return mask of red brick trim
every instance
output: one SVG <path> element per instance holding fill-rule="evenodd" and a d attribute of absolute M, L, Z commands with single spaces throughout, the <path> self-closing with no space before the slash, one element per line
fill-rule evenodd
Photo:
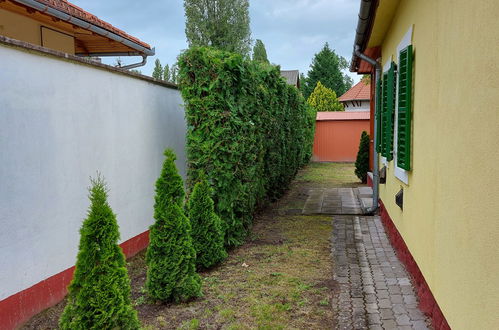
<path fill-rule="evenodd" d="M 435 330 L 444 330 L 451 329 L 431 291 L 421 271 L 400 234 L 389 215 L 381 199 L 379 202 L 380 217 L 388 237 L 392 245 L 396 251 L 399 259 L 404 265 L 413 278 L 413 282 L 419 298 L 419 307 L 427 316 L 431 318 L 433 326 Z"/>
<path fill-rule="evenodd" d="M 0 302 L 0 329 L 14 329 L 22 324 L 38 313 L 56 304 L 64 298 L 67 293 L 67 288 L 72 278 L 74 270 L 74 266 L 37 283 L 29 288 L 8 297 Z M 149 230 L 120 244 L 124 253 L 128 258 L 133 256 L 145 248 L 146 248 L 149 242 Z"/>

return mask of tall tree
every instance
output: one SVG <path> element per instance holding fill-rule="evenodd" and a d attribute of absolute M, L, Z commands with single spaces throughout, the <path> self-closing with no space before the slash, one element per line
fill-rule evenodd
<path fill-rule="evenodd" d="M 304 94 L 305 98 L 308 98 L 316 86 L 319 80 L 324 86 L 333 90 L 339 96 L 345 93 L 351 86 L 351 78 L 341 72 L 348 67 L 348 63 L 345 58 L 336 54 L 334 50 L 331 50 L 328 43 L 326 43 L 320 52 L 314 55 L 306 81 L 304 88 Z"/>
<path fill-rule="evenodd" d="M 249 11 L 249 0 L 184 0 L 184 5 L 186 20 L 186 25 L 185 32 L 189 46 L 209 46 L 232 52 L 248 55 L 251 47 L 251 37 Z"/>
<path fill-rule="evenodd" d="M 269 61 L 267 57 L 267 53 L 265 47 L 265 46 L 261 40 L 259 39 L 257 39 L 254 46 L 253 51 L 253 60 L 256 61 L 267 63 L 269 63 Z"/>
<path fill-rule="evenodd" d="M 97 177 L 92 183 L 89 196 L 91 203 L 87 216 L 80 230 L 80 240 L 74 276 L 69 287 L 68 301 L 60 320 L 59 325 L 61 329 L 140 329 L 136 311 L 133 309 L 130 297 L 131 292 L 130 283 L 127 272 L 125 258 L 121 249 L 118 244 L 119 236 L 119 230 L 116 217 L 107 201 L 107 191 L 105 183 L 101 177 Z"/>
<path fill-rule="evenodd" d="M 170 82 L 171 78 L 170 69 L 168 64 L 167 63 L 164 67 L 163 72 L 163 80 L 169 82 Z"/>
<path fill-rule="evenodd" d="M 163 79 L 163 69 L 159 59 L 156 59 L 155 61 L 155 65 L 153 71 L 152 76 L 154 79 L 161 80 Z"/>

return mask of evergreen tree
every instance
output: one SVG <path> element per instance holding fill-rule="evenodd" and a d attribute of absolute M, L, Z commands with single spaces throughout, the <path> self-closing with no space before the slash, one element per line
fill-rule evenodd
<path fill-rule="evenodd" d="M 369 136 L 366 131 L 363 131 L 361 135 L 357 157 L 355 164 L 355 173 L 358 178 L 363 182 L 361 183 L 367 183 L 367 173 L 369 169 L 369 145 L 370 141 Z"/>
<path fill-rule="evenodd" d="M 317 112 L 323 111 L 344 111 L 344 107 L 339 101 L 335 92 L 332 90 L 322 85 L 320 80 L 312 93 L 309 97 L 307 101 Z"/>
<path fill-rule="evenodd" d="M 163 79 L 163 69 L 159 59 L 156 59 L 155 62 L 155 66 L 153 70 L 152 77 L 155 79 L 159 80 Z"/>
<path fill-rule="evenodd" d="M 299 89 L 303 96 L 304 94 L 305 96 L 305 91 L 307 83 L 307 77 L 303 74 L 305 73 L 300 73 L 300 87 Z"/>
<path fill-rule="evenodd" d="M 171 77 L 169 65 L 167 63 L 164 67 L 163 72 L 163 80 L 167 82 L 169 82 L 171 81 Z"/>
<path fill-rule="evenodd" d="M 352 81 L 350 77 L 342 73 L 342 70 L 346 69 L 348 66 L 346 59 L 336 54 L 335 51 L 330 49 L 330 48 L 327 42 L 320 52 L 315 55 L 312 62 L 304 88 L 304 95 L 307 99 L 313 91 L 319 80 L 326 87 L 332 89 L 339 96 L 343 95 L 352 85 Z"/>
<path fill-rule="evenodd" d="M 177 84 L 178 82 L 178 68 L 177 64 L 173 64 L 170 70 L 170 82 Z"/>
<path fill-rule="evenodd" d="M 202 178 L 200 182 L 196 183 L 192 191 L 188 204 L 188 213 L 192 228 L 192 238 L 197 257 L 196 262 L 199 267 L 208 268 L 218 263 L 226 258 L 227 254 L 224 248 L 224 239 L 221 220 L 216 214 L 214 210 L 214 203 L 211 197 L 213 192 L 206 179 Z"/>
<path fill-rule="evenodd" d="M 187 39 L 189 46 L 210 46 L 219 49 L 241 54 L 245 56 L 248 55 L 251 47 L 251 39 L 249 11 L 249 0 L 184 0 L 184 5 L 186 20 L 186 26 L 185 30 Z"/>
<path fill-rule="evenodd" d="M 150 228 L 150 243 L 146 254 L 147 272 L 146 289 L 152 298 L 164 301 L 186 301 L 192 298 L 201 296 L 201 278 L 196 272 L 195 266 L 196 260 L 196 254 L 192 242 L 190 221 L 184 214 L 182 207 L 185 194 L 182 180 L 174 163 L 176 158 L 173 152 L 169 149 L 164 152 L 166 157 L 161 174 L 156 183 L 156 192 L 154 210 L 155 223 Z"/>
<path fill-rule="evenodd" d="M 130 296 L 130 283 L 127 272 L 125 258 L 121 249 L 118 244 L 119 236 L 119 230 L 115 215 L 107 202 L 107 194 L 105 182 L 98 176 L 92 183 L 90 190 L 90 196 L 91 206 L 80 230 L 80 241 L 74 277 L 68 289 L 68 302 L 61 317 L 59 324 L 62 329 L 139 329 L 140 325 L 136 312 L 131 305 Z"/>
<path fill-rule="evenodd" d="M 253 60 L 256 61 L 267 63 L 269 63 L 269 61 L 267 57 L 267 53 L 265 47 L 265 46 L 261 40 L 259 39 L 257 39 L 254 46 L 253 51 Z"/>

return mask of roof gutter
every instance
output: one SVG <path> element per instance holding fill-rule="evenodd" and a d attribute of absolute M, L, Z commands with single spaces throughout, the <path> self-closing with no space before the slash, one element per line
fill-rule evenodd
<path fill-rule="evenodd" d="M 373 144 L 373 194 L 372 207 L 364 211 L 368 214 L 372 214 L 378 209 L 379 193 L 379 156 L 376 150 L 377 142 L 377 125 L 378 117 L 376 112 L 381 110 L 375 106 L 374 121 Z M 378 61 L 367 56 L 360 51 L 360 46 L 355 45 L 354 54 L 371 65 L 375 67 L 375 86 L 377 86 L 381 76 L 382 69 L 381 65 Z M 377 97 L 377 93 L 375 93 L 374 104 L 376 105 L 378 102 Z"/>
<path fill-rule="evenodd" d="M 361 3 L 358 16 L 358 22 L 356 30 L 356 35 L 354 43 L 354 50 L 352 58 L 350 65 L 350 71 L 353 72 L 357 71 L 357 66 L 360 56 L 357 55 L 355 47 L 358 47 L 360 52 L 364 51 L 367 45 L 371 32 L 374 21 L 375 12 L 378 4 L 378 0 L 361 0 Z"/>
<path fill-rule="evenodd" d="M 104 36 L 110 39 L 118 42 L 138 51 L 140 55 L 151 56 L 155 55 L 155 48 L 150 49 L 143 46 L 110 31 L 104 29 L 93 24 L 72 16 L 63 12 L 48 6 L 40 3 L 35 0 L 15 0 L 15 1 L 24 5 L 45 13 L 49 14 L 61 20 L 91 31 L 99 35 Z"/>

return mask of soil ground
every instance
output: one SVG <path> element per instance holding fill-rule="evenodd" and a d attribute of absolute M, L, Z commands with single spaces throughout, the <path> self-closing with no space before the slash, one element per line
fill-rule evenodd
<path fill-rule="evenodd" d="M 312 163 L 299 172 L 287 193 L 280 199 L 256 215 L 253 227 L 246 243 L 239 248 L 231 250 L 227 259 L 214 269 L 202 272 L 204 296 L 188 303 L 178 304 L 159 304 L 148 300 L 144 288 L 146 268 L 143 252 L 128 260 L 128 270 L 132 285 L 132 297 L 144 329 L 327 329 L 334 328 L 331 303 L 333 296 L 338 294 L 338 285 L 332 279 L 332 265 L 330 241 L 332 226 L 332 216 L 300 215 L 307 196 L 304 191 L 311 187 L 353 187 L 359 185 L 352 164 L 326 163 Z M 55 329 L 60 315 L 66 304 L 62 302 L 33 317 L 23 328 L 28 329 Z"/>

